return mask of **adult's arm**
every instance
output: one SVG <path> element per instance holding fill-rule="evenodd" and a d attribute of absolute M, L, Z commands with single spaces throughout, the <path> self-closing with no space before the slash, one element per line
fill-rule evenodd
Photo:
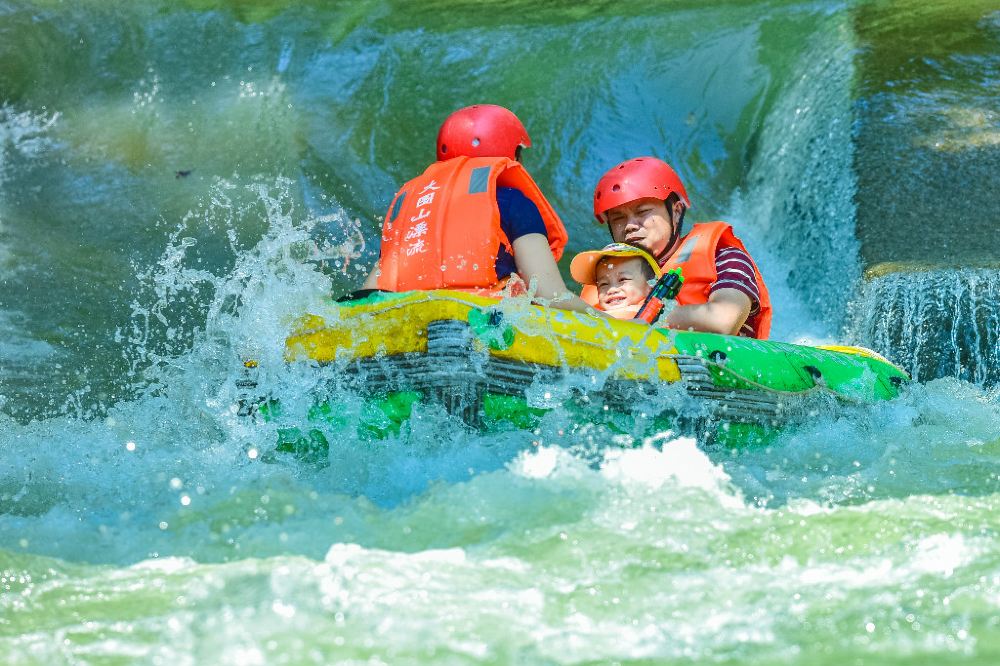
<path fill-rule="evenodd" d="M 608 317 L 607 314 L 596 310 L 577 296 L 569 292 L 554 260 L 546 236 L 538 233 L 528 233 L 513 240 L 514 258 L 520 276 L 528 285 L 534 280 L 536 289 L 535 294 L 537 298 L 548 300 L 551 307 Z"/>
<path fill-rule="evenodd" d="M 707 302 L 703 304 L 679 306 L 674 308 L 666 317 L 665 324 L 670 328 L 733 335 L 737 334 L 749 316 L 752 305 L 751 299 L 741 291 L 736 289 L 722 288 L 711 293 Z"/>

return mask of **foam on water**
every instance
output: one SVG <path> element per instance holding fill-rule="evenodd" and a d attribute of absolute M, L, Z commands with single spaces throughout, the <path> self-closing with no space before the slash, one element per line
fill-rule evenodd
<path fill-rule="evenodd" d="M 0 107 L 0 186 L 8 176 L 7 172 L 14 157 L 29 159 L 36 157 L 50 148 L 53 142 L 48 133 L 58 121 L 60 116 L 59 112 L 51 113 L 37 113 L 30 111 L 18 111 L 6 104 Z"/>
<path fill-rule="evenodd" d="M 150 483 L 146 505 L 159 505 L 167 528 L 127 529 L 130 538 L 164 550 L 159 558 L 116 568 L 71 563 L 97 554 L 91 545 L 106 514 L 63 506 L 44 515 L 22 516 L 18 533 L 42 540 L 42 523 L 50 523 L 56 540 L 75 522 L 76 555 L 66 549 L 61 562 L 0 550 L 0 568 L 9 591 L 3 602 L 18 629 L 63 607 L 65 636 L 74 638 L 69 647 L 56 648 L 49 631 L 5 632 L 0 638 L 6 651 L 31 662 L 66 653 L 81 658 L 108 655 L 221 663 L 301 663 L 302 655 L 376 661 L 430 660 L 454 663 L 527 660 L 560 663 L 627 658 L 666 661 L 729 659 L 752 663 L 791 662 L 823 645 L 830 658 L 891 653 L 949 658 L 987 653 L 997 647 L 990 609 L 1000 597 L 1000 578 L 982 575 L 999 561 L 995 545 L 997 479 L 949 496 L 938 484 L 872 499 L 867 491 L 832 502 L 820 488 L 802 491 L 784 507 L 767 508 L 751 500 L 741 469 L 755 453 L 702 452 L 690 440 L 659 437 L 628 451 L 612 446 L 596 466 L 562 446 L 530 444 L 507 463 L 456 482 L 433 484 L 392 506 L 377 506 L 362 496 L 340 493 L 326 473 L 304 474 L 279 466 L 204 458 L 183 483 Z M 772 447 L 786 462 L 771 465 L 770 486 L 775 496 L 804 470 L 789 453 L 804 445 L 822 453 L 824 439 L 807 435 Z M 932 403 L 956 402 L 950 385 L 893 404 L 898 424 Z M 866 431 L 865 418 L 829 415 L 814 430 L 856 437 Z M 966 408 L 983 422 L 975 436 L 997 431 L 996 397 Z M 109 492 L 78 473 L 67 484 L 86 486 L 104 508 L 116 505 Z M 118 486 L 131 477 L 151 476 L 152 468 L 108 469 Z M 924 463 L 922 479 L 947 470 L 956 458 Z M 983 443 L 986 466 L 996 468 L 998 442 Z M 175 498 L 190 488 L 195 501 L 184 507 Z M 828 453 L 846 443 L 825 440 Z M 118 553 L 122 565 L 136 553 Z"/>

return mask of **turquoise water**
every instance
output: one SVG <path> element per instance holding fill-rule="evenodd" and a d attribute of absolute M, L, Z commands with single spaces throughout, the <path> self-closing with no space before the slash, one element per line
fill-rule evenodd
<path fill-rule="evenodd" d="M 689 183 L 696 219 L 731 219 L 765 268 L 777 305 L 776 338 L 820 343 L 853 335 L 908 364 L 923 363 L 878 326 L 882 318 L 932 316 L 933 298 L 883 316 L 871 299 L 907 288 L 905 277 L 859 290 L 862 250 L 853 225 L 859 187 L 855 134 L 860 90 L 858 2 L 669 3 L 658 5 L 467 3 L 108 3 L 0 2 L 0 662 L 14 664 L 600 663 L 993 664 L 1000 658 L 1000 393 L 985 379 L 997 357 L 975 356 L 959 335 L 945 353 L 977 371 L 914 385 L 893 403 L 843 409 L 818 404 L 810 419 L 763 448 L 705 449 L 672 431 L 645 438 L 551 412 L 536 429 L 477 435 L 432 406 L 421 407 L 398 437 L 337 440 L 324 467 L 275 456 L 276 427 L 237 416 L 242 358 L 259 359 L 262 389 L 282 396 L 290 420 L 303 419 L 324 379 L 315 370 L 283 363 L 283 339 L 296 316 L 359 282 L 372 263 L 380 216 L 396 186 L 430 159 L 436 126 L 452 108 L 486 99 L 509 105 L 525 120 L 535 141 L 526 162 L 568 223 L 573 251 L 605 241 L 589 214 L 589 187 L 606 166 L 637 153 L 669 154 Z M 980 266 L 955 280 L 988 294 L 995 276 Z M 879 16 L 909 18 L 915 5 L 882 3 Z M 339 394 L 338 405 L 348 419 L 360 418 L 361 400 Z"/>

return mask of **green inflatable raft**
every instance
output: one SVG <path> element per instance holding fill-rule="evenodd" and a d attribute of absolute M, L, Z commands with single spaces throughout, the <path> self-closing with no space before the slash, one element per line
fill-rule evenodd
<path fill-rule="evenodd" d="M 279 397 L 256 395 L 256 361 L 247 360 L 241 413 L 280 423 L 278 450 L 320 458 L 346 427 L 355 436 L 377 439 L 400 433 L 418 403 L 439 405 L 474 429 L 531 428 L 551 409 L 566 409 L 583 423 L 598 420 L 622 431 L 634 431 L 638 419 L 645 430 L 687 432 L 707 441 L 739 446 L 761 442 L 813 413 L 817 401 L 836 404 L 868 403 L 894 398 L 908 378 L 905 372 L 869 349 L 839 346 L 813 347 L 704 333 L 684 332 L 601 318 L 534 305 L 524 299 L 498 300 L 455 291 L 392 293 L 376 292 L 358 300 L 329 303 L 300 319 L 286 341 L 286 362 L 307 364 L 322 376 L 306 423 L 286 424 Z M 364 398 L 366 406 L 353 422 L 339 410 L 336 399 L 346 391 Z"/>

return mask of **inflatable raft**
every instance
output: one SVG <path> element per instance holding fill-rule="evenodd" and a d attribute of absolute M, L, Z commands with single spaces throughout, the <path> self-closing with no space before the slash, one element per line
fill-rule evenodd
<path fill-rule="evenodd" d="M 332 304 L 323 313 L 304 316 L 286 342 L 286 361 L 314 363 L 326 383 L 308 417 L 317 427 L 282 429 L 279 450 L 326 449 L 324 426 L 343 425 L 340 410 L 327 398 L 349 391 L 368 397 L 372 405 L 367 422 L 357 428 L 375 437 L 400 430 L 416 403 L 437 403 L 474 427 L 530 427 L 549 410 L 559 407 L 581 410 L 583 420 L 611 413 L 645 419 L 654 428 L 694 429 L 699 435 L 743 444 L 800 418 L 811 397 L 853 403 L 892 399 L 908 379 L 907 374 L 874 352 L 858 347 L 813 347 L 704 333 L 677 331 L 532 305 L 525 299 L 494 299 L 453 291 L 393 293 L 376 292 L 358 300 Z M 280 405 L 272 399 L 244 408 L 270 419 L 280 416 Z"/>

